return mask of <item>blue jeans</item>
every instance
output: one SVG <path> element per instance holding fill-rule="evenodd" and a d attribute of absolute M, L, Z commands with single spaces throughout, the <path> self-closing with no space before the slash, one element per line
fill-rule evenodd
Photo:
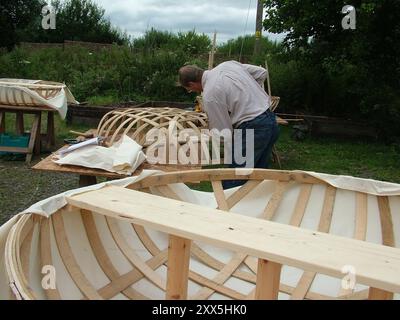
<path fill-rule="evenodd" d="M 274 113 L 268 110 L 252 120 L 244 122 L 234 129 L 241 129 L 242 142 L 233 140 L 232 157 L 232 164 L 228 166 L 231 168 L 240 168 L 249 167 L 246 162 L 242 164 L 237 163 L 234 155 L 235 149 L 240 148 L 242 149 L 242 155 L 246 155 L 246 130 L 253 129 L 254 131 L 254 168 L 259 168 L 266 169 L 268 168 L 273 146 L 279 137 L 279 127 L 276 121 L 276 117 Z M 223 182 L 223 188 L 227 189 L 242 185 L 247 181 L 245 180 L 228 180 Z"/>

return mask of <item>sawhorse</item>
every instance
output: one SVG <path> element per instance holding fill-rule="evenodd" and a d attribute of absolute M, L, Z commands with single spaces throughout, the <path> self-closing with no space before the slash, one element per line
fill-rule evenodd
<path fill-rule="evenodd" d="M 54 118 L 54 114 L 55 110 L 47 107 L 39 107 L 17 106 L 0 105 L 0 134 L 5 132 L 6 128 L 6 113 L 16 113 L 15 128 L 16 134 L 20 135 L 24 134 L 24 114 L 33 114 L 34 118 L 30 132 L 30 137 L 28 147 L 14 147 L 0 146 L 0 151 L 22 153 L 26 153 L 26 163 L 30 164 L 33 154 L 40 154 L 41 148 L 41 124 L 42 112 L 47 112 L 47 131 L 45 135 L 47 147 L 55 147 Z"/>

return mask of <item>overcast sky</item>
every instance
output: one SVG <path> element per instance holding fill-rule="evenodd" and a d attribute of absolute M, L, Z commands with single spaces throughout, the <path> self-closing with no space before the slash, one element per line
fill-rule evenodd
<path fill-rule="evenodd" d="M 217 41 L 219 44 L 225 42 L 230 39 L 235 38 L 244 34 L 254 34 L 255 27 L 257 0 L 144 0 L 93 0 L 106 10 L 106 15 L 114 25 L 119 27 L 124 31 L 134 37 L 140 37 L 147 29 L 154 28 L 160 30 L 174 32 L 180 31 L 184 32 L 195 29 L 199 33 L 204 33 L 212 37 L 215 29 L 217 32 Z M 282 35 L 267 34 L 273 40 L 282 40 Z M 266 36 L 266 31 L 262 33 Z M 248 19 L 246 28 L 247 15 Z"/>

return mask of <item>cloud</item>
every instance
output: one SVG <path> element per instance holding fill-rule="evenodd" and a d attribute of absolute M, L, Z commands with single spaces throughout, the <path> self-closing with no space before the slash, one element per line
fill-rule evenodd
<path fill-rule="evenodd" d="M 144 32 L 152 27 L 159 30 L 174 32 L 184 32 L 195 29 L 198 33 L 204 33 L 211 37 L 215 30 L 218 33 L 217 38 L 218 43 L 226 42 L 228 40 L 246 34 L 254 33 L 255 29 L 256 10 L 257 0 L 251 0 L 249 11 L 249 1 L 243 0 L 205 0 L 201 1 L 185 0 L 96 0 L 94 1 L 106 10 L 106 15 L 113 24 L 134 37 L 138 37 L 144 34 Z M 271 39 L 282 39 L 282 36 L 276 35 L 269 35 Z"/>

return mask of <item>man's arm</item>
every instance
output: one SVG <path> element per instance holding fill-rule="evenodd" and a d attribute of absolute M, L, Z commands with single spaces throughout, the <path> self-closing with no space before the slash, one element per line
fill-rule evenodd
<path fill-rule="evenodd" d="M 264 83 L 267 77 L 268 73 L 268 71 L 264 68 L 248 64 L 243 64 L 243 66 L 256 81 L 263 89 L 264 87 Z"/>

